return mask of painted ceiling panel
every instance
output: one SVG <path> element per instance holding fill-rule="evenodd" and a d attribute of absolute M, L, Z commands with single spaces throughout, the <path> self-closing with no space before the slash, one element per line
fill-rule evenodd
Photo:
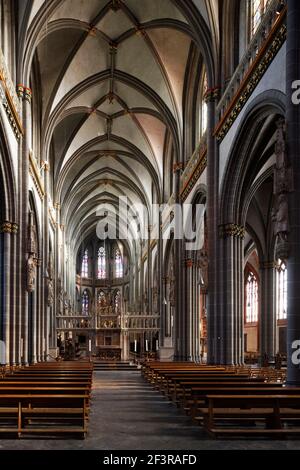
<path fill-rule="evenodd" d="M 169 29 L 157 29 L 149 31 L 149 35 L 163 63 L 168 75 L 176 101 L 178 109 L 181 110 L 182 106 L 182 100 L 185 72 L 191 40 L 188 36 L 178 31 Z"/>
<path fill-rule="evenodd" d="M 143 128 L 149 139 L 157 161 L 158 162 L 161 174 L 162 176 L 163 166 L 163 157 L 164 143 L 166 128 L 164 124 L 159 120 L 151 115 L 143 114 L 136 114 L 136 117 Z"/>
<path fill-rule="evenodd" d="M 113 123 L 112 130 L 113 134 L 119 136 L 133 144 L 142 152 L 153 162 L 152 150 L 141 131 L 132 118 L 131 115 L 125 115 L 114 120 Z"/>
<path fill-rule="evenodd" d="M 155 110 L 157 109 L 154 104 L 141 93 L 135 89 L 123 83 L 116 81 L 114 90 L 117 95 L 124 101 L 125 101 L 128 107 L 133 108 L 143 107 Z"/>
<path fill-rule="evenodd" d="M 64 0 L 52 16 L 51 19 L 52 20 L 60 18 L 72 18 L 87 22 L 89 25 L 96 16 L 108 2 L 108 0 Z"/>
<path fill-rule="evenodd" d="M 109 99 L 105 99 L 107 100 L 99 106 L 98 109 L 102 112 L 106 113 L 107 115 L 111 115 L 118 112 L 122 111 L 125 109 L 114 99 L 111 103 Z"/>
<path fill-rule="evenodd" d="M 109 60 L 108 47 L 107 43 L 98 36 L 92 36 L 88 35 L 84 42 L 73 59 L 73 60 L 65 74 L 53 104 L 53 109 L 56 106 L 66 93 L 79 83 L 87 78 L 108 68 L 109 66 Z"/>
<path fill-rule="evenodd" d="M 132 23 L 121 9 L 116 11 L 110 10 L 107 13 L 96 25 L 98 29 L 105 33 L 110 39 L 114 40 L 118 38 L 122 34 L 130 29 L 132 29 L 133 25 Z"/>
<path fill-rule="evenodd" d="M 140 1 L 132 0 L 124 0 L 124 4 L 130 8 L 133 13 L 137 18 L 141 22 L 147 22 L 159 18 L 171 18 L 176 19 L 180 21 L 186 22 L 185 18 L 178 9 L 174 8 L 174 6 L 170 0 L 138 0 Z"/>
<path fill-rule="evenodd" d="M 82 93 L 73 100 L 72 100 L 68 106 L 68 108 L 73 107 L 81 106 L 85 106 L 91 108 L 93 108 L 95 104 L 101 98 L 109 92 L 109 85 L 108 81 L 104 81 L 90 88 L 89 89 Z"/>
<path fill-rule="evenodd" d="M 40 43 L 37 49 L 38 58 L 40 65 L 40 70 L 42 90 L 43 110 L 46 111 L 46 107 L 50 96 L 53 91 L 54 86 L 60 75 L 66 61 L 72 50 L 82 35 L 82 31 L 74 29 L 61 29 L 50 34 Z"/>
<path fill-rule="evenodd" d="M 106 133 L 106 121 L 102 118 L 95 114 L 91 114 L 77 133 L 65 156 L 64 165 L 70 157 L 71 157 L 73 153 L 86 143 L 93 139 Z"/>
<path fill-rule="evenodd" d="M 173 107 L 168 88 L 166 82 L 165 82 L 160 68 L 153 54 L 150 50 L 143 37 L 135 35 L 126 40 L 118 47 L 117 58 L 117 69 L 125 72 L 137 78 L 141 81 L 145 83 L 156 92 L 167 105 L 172 112 Z"/>

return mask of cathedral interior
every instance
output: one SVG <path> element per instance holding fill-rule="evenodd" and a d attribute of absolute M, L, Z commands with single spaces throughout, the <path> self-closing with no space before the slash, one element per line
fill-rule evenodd
<path fill-rule="evenodd" d="M 300 401 L 300 115 L 300 0 L 0 0 L 0 448 L 74 448 L 73 434 L 78 433 L 89 448 L 176 448 L 180 449 L 221 448 L 224 440 L 245 434 L 253 440 L 235 442 L 235 446 L 251 448 L 262 435 L 264 448 L 272 448 L 275 436 L 281 446 L 300 446 L 294 440 L 300 433 L 299 419 Z M 117 427 L 99 431 L 99 422 L 107 422 L 117 406 L 121 417 Z M 156 410 L 138 394 L 139 388 L 156 392 Z M 33 440 L 49 432 L 66 435 L 66 440 Z M 55 379 L 58 391 L 56 399 L 43 396 Z M 128 410 L 130 393 L 136 423 L 134 428 Z M 61 407 L 70 408 L 66 424 L 62 425 Z M 153 433 L 147 437 L 141 424 L 148 420 Z M 74 387 L 84 387 L 84 405 Z M 183 433 L 178 413 L 186 411 Z M 27 391 L 34 389 L 34 404 L 28 402 Z M 160 427 L 149 415 L 161 416 Z M 168 409 L 162 399 L 178 405 Z M 68 389 L 68 380 L 73 380 L 74 393 Z M 22 409 L 23 417 L 15 415 L 13 409 Z M 53 410 L 42 418 L 42 409 Z M 90 430 L 86 425 L 91 407 Z M 224 411 L 236 407 L 232 416 Z"/>

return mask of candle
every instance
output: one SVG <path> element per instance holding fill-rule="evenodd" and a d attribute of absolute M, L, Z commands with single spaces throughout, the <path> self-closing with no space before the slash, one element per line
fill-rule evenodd
<path fill-rule="evenodd" d="M 160 349 L 159 348 L 159 342 L 157 338 L 156 343 L 156 350 Z"/>
<path fill-rule="evenodd" d="M 147 353 L 148 351 L 148 341 L 146 338 L 145 345 L 145 349 Z"/>
<path fill-rule="evenodd" d="M 137 340 L 134 340 L 134 352 L 137 352 Z"/>
<path fill-rule="evenodd" d="M 91 340 L 90 338 L 89 340 L 89 352 L 91 352 L 92 351 Z"/>

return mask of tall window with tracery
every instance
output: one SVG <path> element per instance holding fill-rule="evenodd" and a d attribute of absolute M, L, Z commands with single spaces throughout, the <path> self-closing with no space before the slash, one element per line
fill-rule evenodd
<path fill-rule="evenodd" d="M 105 248 L 102 246 L 101 246 L 98 251 L 98 271 L 97 275 L 98 279 L 105 279 L 106 277 L 106 255 Z"/>
<path fill-rule="evenodd" d="M 115 277 L 118 278 L 122 278 L 123 276 L 123 264 L 121 254 L 119 249 L 116 249 L 115 254 Z"/>
<path fill-rule="evenodd" d="M 88 278 L 89 270 L 88 250 L 85 250 L 82 260 L 81 275 L 84 278 Z"/>
<path fill-rule="evenodd" d="M 208 113 L 207 104 L 205 98 L 208 89 L 207 76 L 205 72 L 203 79 L 202 91 L 201 110 L 200 132 L 201 137 L 206 131 L 207 127 L 207 119 Z"/>
<path fill-rule="evenodd" d="M 82 315 L 88 315 L 89 313 L 89 294 L 86 288 L 83 292 L 82 299 Z"/>
<path fill-rule="evenodd" d="M 254 35 L 260 24 L 267 7 L 269 0 L 249 0 L 250 8 L 250 20 L 251 18 L 250 33 L 251 37 Z"/>
<path fill-rule="evenodd" d="M 121 304 L 121 295 L 119 290 L 117 290 L 115 294 L 114 301 L 115 313 L 119 313 L 120 312 Z"/>
<path fill-rule="evenodd" d="M 287 319 L 287 288 L 288 274 L 286 265 L 283 261 L 279 260 L 277 270 L 276 283 L 277 303 L 276 307 L 277 313 L 277 320 L 283 320 Z"/>
<path fill-rule="evenodd" d="M 246 282 L 246 323 L 254 323 L 258 321 L 258 284 L 257 279 L 255 275 L 252 271 L 249 271 Z"/>

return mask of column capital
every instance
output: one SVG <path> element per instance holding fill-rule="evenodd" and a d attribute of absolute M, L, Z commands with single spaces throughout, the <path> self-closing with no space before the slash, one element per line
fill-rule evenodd
<path fill-rule="evenodd" d="M 224 224 L 219 226 L 219 232 L 220 238 L 225 238 L 232 237 L 244 239 L 245 237 L 245 231 L 246 233 L 245 227 L 238 224 L 230 223 L 226 224 Z"/>
<path fill-rule="evenodd" d="M 204 96 L 205 103 L 206 102 L 213 102 L 218 100 L 220 95 L 220 88 L 218 85 L 217 87 L 209 88 L 206 92 Z"/>
<path fill-rule="evenodd" d="M 22 84 L 18 84 L 17 87 L 17 93 L 18 97 L 22 100 L 29 101 L 27 102 L 31 103 L 32 97 L 32 92 L 31 88 L 27 87 L 26 86 Z"/>
<path fill-rule="evenodd" d="M 18 228 L 19 228 L 17 224 L 13 222 L 7 221 L 3 221 L 5 222 L 0 223 L 0 233 L 7 233 L 14 234 L 18 233 Z"/>
<path fill-rule="evenodd" d="M 173 166 L 173 173 L 179 172 L 179 171 L 183 170 L 183 163 L 181 162 L 179 163 L 175 163 Z"/>

